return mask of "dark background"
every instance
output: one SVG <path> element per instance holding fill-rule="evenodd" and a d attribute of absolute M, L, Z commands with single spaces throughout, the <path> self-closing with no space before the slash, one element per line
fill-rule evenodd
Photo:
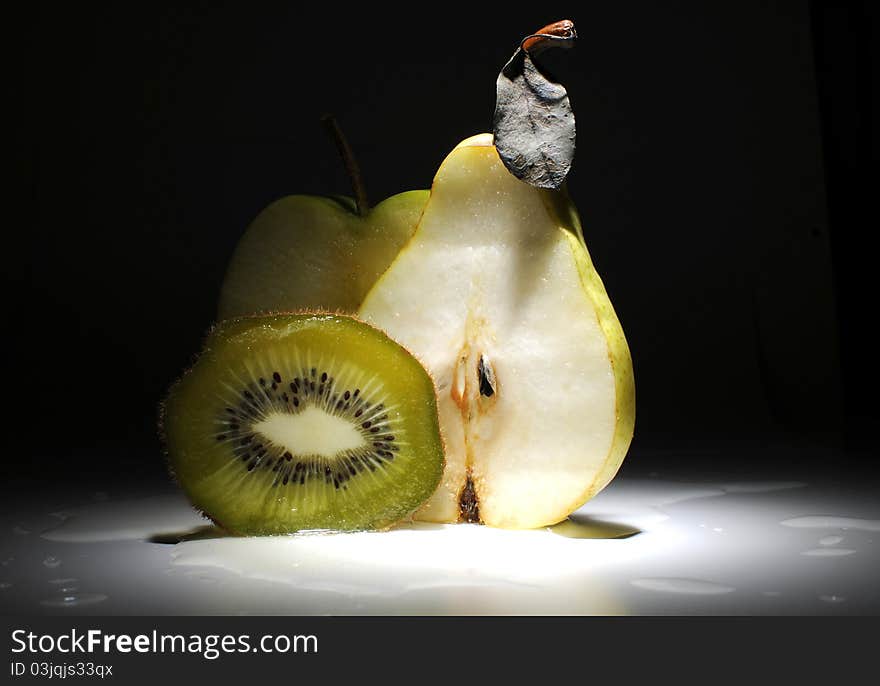
<path fill-rule="evenodd" d="M 627 334 L 635 364 L 639 411 L 632 459 L 645 468 L 662 468 L 669 460 L 733 454 L 743 472 L 762 465 L 770 448 L 785 460 L 845 458 L 871 466 L 876 419 L 873 262 L 867 244 L 878 223 L 866 176 L 875 158 L 872 122 L 873 9 L 869 3 L 743 2 L 633 2 L 541 3 L 525 11 L 478 3 L 429 5 L 423 19 L 373 7 L 304 10 L 296 3 L 258 8 L 253 4 L 202 3 L 185 10 L 133 5 L 44 7 L 36 3 L 9 22 L 15 34 L 10 104 L 18 124 L 9 131 L 18 185 L 10 202 L 20 217 L 6 225 L 6 400 L 14 412 L 5 432 L 4 472 L 31 477 L 88 474 L 108 467 L 135 475 L 161 470 L 155 406 L 175 377 L 190 363 L 211 320 L 226 262 L 245 227 L 263 206 L 287 193 L 349 193 L 344 171 L 318 122 L 321 115 L 335 112 L 357 152 L 373 201 L 404 189 L 429 187 L 436 167 L 459 140 L 490 127 L 496 75 L 522 36 L 555 19 L 574 18 L 580 37 L 577 49 L 547 56 L 546 63 L 567 87 L 578 119 L 578 152 L 568 186 L 582 216 L 587 243 Z"/>

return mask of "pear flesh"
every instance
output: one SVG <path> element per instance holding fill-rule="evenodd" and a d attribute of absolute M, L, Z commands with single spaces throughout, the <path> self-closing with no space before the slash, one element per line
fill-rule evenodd
<path fill-rule="evenodd" d="M 361 217 L 351 199 L 301 195 L 286 196 L 269 205 L 257 216 L 241 239 L 232 256 L 221 290 L 218 318 L 223 319 L 256 314 L 312 310 L 355 313 L 368 291 L 412 235 L 429 195 L 425 189 L 401 193 L 388 198 Z"/>
<path fill-rule="evenodd" d="M 449 154 L 435 176 L 430 198 L 413 237 L 366 296 L 359 314 L 409 349 L 431 373 L 436 387 L 448 463 L 440 487 L 416 516 L 423 520 L 446 522 L 469 520 L 505 528 L 533 528 L 559 522 L 602 489 L 614 476 L 628 449 L 634 426 L 634 389 L 631 357 L 621 327 L 583 241 L 577 213 L 564 192 L 539 189 L 519 181 L 504 168 L 488 133 L 465 140 Z"/>

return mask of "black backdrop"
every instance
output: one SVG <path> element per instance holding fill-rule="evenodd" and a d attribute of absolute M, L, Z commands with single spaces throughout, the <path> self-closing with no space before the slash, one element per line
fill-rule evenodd
<path fill-rule="evenodd" d="M 427 187 L 443 156 L 462 138 L 488 129 L 494 102 L 494 78 L 522 36 L 555 19 L 574 18 L 580 37 L 576 50 L 548 57 L 550 69 L 567 85 L 579 121 L 578 152 L 568 186 L 582 216 L 587 243 L 626 331 L 635 360 L 639 418 L 633 449 L 649 465 L 684 447 L 713 450 L 763 442 L 870 450 L 870 421 L 875 419 L 873 349 L 867 334 L 877 310 L 869 291 L 867 232 L 877 220 L 864 176 L 872 159 L 869 3 L 739 2 L 630 2 L 541 4 L 521 11 L 480 3 L 431 5 L 418 17 L 371 7 L 303 9 L 296 3 L 259 7 L 254 3 L 195 3 L 187 10 L 131 5 L 43 7 L 36 3 L 9 24 L 15 33 L 11 107 L 19 117 L 10 135 L 19 187 L 11 201 L 22 217 L 6 225 L 7 378 L 14 425 L 7 424 L 5 468 L 38 474 L 60 469 L 69 474 L 107 463 L 159 467 L 154 408 L 169 384 L 191 360 L 211 319 L 226 261 L 246 225 L 264 205 L 284 194 L 349 192 L 344 172 L 318 123 L 322 113 L 335 112 L 357 151 L 374 201 L 403 189 Z"/>

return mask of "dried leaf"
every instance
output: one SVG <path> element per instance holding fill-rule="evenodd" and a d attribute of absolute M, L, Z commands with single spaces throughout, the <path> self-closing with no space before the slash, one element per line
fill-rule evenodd
<path fill-rule="evenodd" d="M 499 75 L 496 87 L 496 104 L 493 128 L 495 146 L 506 168 L 519 179 L 536 187 L 557 189 L 562 185 L 571 167 L 575 151 L 575 120 L 566 90 L 563 86 L 548 79 L 533 61 L 531 55 L 549 47 L 570 45 L 575 33 L 571 22 L 559 22 L 534 35 L 526 37 Z M 568 33 L 564 36 L 549 34 L 548 29 L 567 23 Z M 530 42 L 534 47 L 527 51 L 522 46 Z"/>

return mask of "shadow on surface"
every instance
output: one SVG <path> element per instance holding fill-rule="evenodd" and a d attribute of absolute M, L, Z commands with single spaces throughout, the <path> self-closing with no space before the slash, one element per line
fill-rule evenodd
<path fill-rule="evenodd" d="M 606 521 L 575 513 L 565 520 L 555 525 L 546 528 L 549 532 L 566 537 L 580 539 L 625 539 L 640 534 L 641 530 L 630 525 L 614 522 Z"/>
<path fill-rule="evenodd" d="M 182 542 L 197 540 L 220 538 L 224 538 L 231 535 L 214 525 L 206 525 L 179 532 L 164 532 L 152 535 L 147 540 L 148 542 L 166 545 L 175 545 Z"/>

